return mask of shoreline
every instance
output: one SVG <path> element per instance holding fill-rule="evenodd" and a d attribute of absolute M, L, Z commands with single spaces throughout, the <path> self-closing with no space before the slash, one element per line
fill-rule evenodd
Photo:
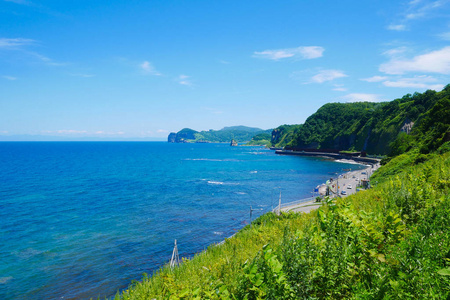
<path fill-rule="evenodd" d="M 379 164 L 381 160 L 376 158 L 364 157 L 345 155 L 335 153 L 323 152 L 307 152 L 303 151 L 283 150 L 275 150 L 275 154 L 284 155 L 307 156 L 324 157 L 331 158 L 337 160 L 351 160 L 364 164 Z"/>
<path fill-rule="evenodd" d="M 359 162 L 348 157 L 344 157 L 346 158 L 334 159 L 336 162 L 349 163 L 341 160 L 351 160 L 357 162 L 357 164 L 363 165 L 367 166 L 365 168 L 358 170 L 348 171 L 338 175 L 338 178 L 333 178 L 336 182 L 340 179 L 342 180 L 346 179 L 346 182 L 342 183 L 341 182 L 342 186 L 339 191 L 348 190 L 344 187 L 347 185 L 354 179 L 359 179 L 358 184 L 364 176 L 368 180 L 373 173 L 380 167 L 379 159 L 373 159 L 378 162 L 372 164 Z M 298 203 L 298 201 L 287 203 L 286 202 L 287 206 L 282 206 L 281 211 L 285 212 L 289 212 L 291 211 L 301 213 L 308 213 L 315 209 L 319 208 L 322 204 L 322 202 L 317 202 L 314 200 L 310 200 L 312 201 L 307 201 Z M 319 194 L 321 198 L 325 197 L 327 184 L 323 182 L 319 187 Z M 333 194 L 331 198 L 343 198 L 358 192 L 355 185 L 355 191 L 349 194 L 343 195 L 339 194 L 339 195 Z M 330 156 L 314 155 L 304 155 L 307 156 L 314 156 L 330 158 Z M 298 155 L 303 156 L 303 154 L 296 154 L 287 154 L 290 155 Z M 276 207 L 273 211 L 274 212 L 278 211 Z M 292 203 L 292 205 L 288 204 Z"/>

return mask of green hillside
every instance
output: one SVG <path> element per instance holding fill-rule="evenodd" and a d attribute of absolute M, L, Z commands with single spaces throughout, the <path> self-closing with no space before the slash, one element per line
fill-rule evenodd
<path fill-rule="evenodd" d="M 263 146 L 267 146 L 271 144 L 271 136 L 269 133 L 265 132 L 264 133 L 260 133 L 254 136 L 253 137 L 246 145 L 254 145 Z"/>
<path fill-rule="evenodd" d="M 406 135 L 415 135 L 416 127 L 423 127 L 423 131 L 430 127 L 426 122 L 426 118 L 430 119 L 430 112 L 435 105 L 446 105 L 450 94 L 450 84 L 443 91 L 439 92 L 429 90 L 424 93 L 408 94 L 401 98 L 389 102 L 375 103 L 362 102 L 354 103 L 330 103 L 323 106 L 306 120 L 303 125 L 280 126 L 272 132 L 272 146 L 286 146 L 298 148 L 332 149 L 366 151 L 370 154 L 389 154 L 393 151 L 398 154 L 399 144 L 392 144 L 401 136 L 406 143 L 409 139 Z M 445 126 L 434 130 L 426 139 L 433 139 L 445 130 Z M 429 145 L 435 149 L 436 146 Z"/>
<path fill-rule="evenodd" d="M 341 113 L 340 120 L 361 130 L 369 123 L 377 136 L 385 136 L 392 143 L 382 142 L 387 149 L 380 148 L 383 152 L 391 155 L 370 179 L 372 188 L 344 198 L 326 199 L 320 208 L 307 214 L 283 213 L 279 216 L 269 213 L 260 217 L 220 245 L 212 245 L 205 251 L 175 268 L 165 266 L 150 277 L 145 275 L 141 282 L 134 282 L 128 289 L 116 295 L 115 299 L 347 299 L 450 299 L 450 103 L 447 87 L 442 93 L 428 92 L 377 105 L 365 103 L 354 105 L 348 114 Z M 321 140 L 321 136 L 328 136 L 327 117 L 321 112 L 308 124 L 323 124 L 324 133 L 315 137 L 324 145 L 328 145 L 326 139 Z M 415 121 L 405 133 L 398 135 L 396 126 L 406 118 Z M 304 126 L 284 127 L 279 132 L 293 132 L 299 137 Z M 333 104 L 325 109 L 336 108 L 348 111 L 348 107 Z M 361 116 L 367 116 L 367 121 L 363 124 Z"/>
<path fill-rule="evenodd" d="M 308 214 L 284 213 L 280 216 L 270 213 L 262 216 L 221 245 L 213 245 L 190 260 L 185 260 L 179 267 L 172 269 L 166 266 L 151 277 L 145 276 L 142 282 L 136 282 L 114 299 L 397 299 L 401 298 L 436 299 L 447 299 L 450 295 L 450 196 L 450 152 L 428 154 L 425 162 L 417 161 L 418 153 L 408 152 L 379 169 L 381 176 L 375 177 L 378 182 L 374 188 L 333 202 L 329 201 L 318 210 Z M 397 168 L 399 163 L 404 167 L 395 175 L 387 175 Z"/>
<path fill-rule="evenodd" d="M 249 127 L 243 126 L 233 126 L 231 127 L 226 127 L 220 130 L 216 130 L 202 131 L 199 132 L 188 128 L 186 128 L 176 133 L 171 133 L 168 138 L 168 141 L 177 143 L 184 142 L 229 142 L 233 139 L 238 142 L 247 142 L 251 140 L 253 136 L 263 133 L 269 133 L 273 130 L 265 130 L 258 128 Z"/>

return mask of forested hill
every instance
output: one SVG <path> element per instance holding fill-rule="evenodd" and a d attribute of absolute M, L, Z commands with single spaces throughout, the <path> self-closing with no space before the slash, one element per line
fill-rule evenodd
<path fill-rule="evenodd" d="M 420 138 L 436 139 L 436 145 L 430 147 L 437 148 L 443 141 L 449 139 L 443 135 L 448 129 L 450 85 L 448 85 L 440 92 L 429 90 L 424 93 L 407 94 L 401 98 L 389 102 L 373 103 L 366 102 L 346 103 L 330 103 L 323 106 L 306 120 L 303 125 L 283 125 L 275 129 L 272 133 L 272 145 L 279 147 L 285 146 L 297 148 L 331 149 L 365 151 L 369 154 L 398 154 L 407 150 Z M 438 116 L 441 120 L 436 119 L 431 122 L 431 118 Z"/>
<path fill-rule="evenodd" d="M 270 133 L 272 129 L 265 130 L 258 128 L 249 127 L 243 126 L 232 126 L 222 128 L 224 129 L 218 130 L 200 131 L 200 132 L 187 128 L 183 129 L 176 133 L 171 133 L 168 137 L 168 142 L 176 143 L 193 142 L 229 142 L 233 139 L 238 142 L 243 142 L 250 141 L 253 136 L 263 133 Z"/>

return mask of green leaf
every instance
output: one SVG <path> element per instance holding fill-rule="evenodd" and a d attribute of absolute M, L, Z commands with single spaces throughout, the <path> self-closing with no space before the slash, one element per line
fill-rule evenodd
<path fill-rule="evenodd" d="M 444 268 L 446 269 L 442 269 L 437 272 L 439 274 L 443 276 L 450 276 L 450 268 Z"/>

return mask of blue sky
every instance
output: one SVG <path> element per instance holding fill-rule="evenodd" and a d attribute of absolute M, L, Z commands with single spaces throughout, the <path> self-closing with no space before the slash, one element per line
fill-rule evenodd
<path fill-rule="evenodd" d="M 300 124 L 326 102 L 386 101 L 429 89 L 440 90 L 450 82 L 450 0 L 377 1 L 265 1 L 182 1 L 48 0 L 0 0 L 0 140 L 7 140 L 16 135 L 31 135 L 56 136 L 62 139 L 144 139 L 166 138 L 169 132 L 188 127 L 197 130 L 220 129 L 225 126 L 244 125 L 266 129 L 285 124 Z"/>

